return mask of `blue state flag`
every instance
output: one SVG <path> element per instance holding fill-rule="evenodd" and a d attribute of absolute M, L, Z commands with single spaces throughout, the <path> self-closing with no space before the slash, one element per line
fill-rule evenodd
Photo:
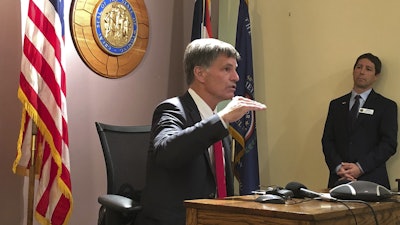
<path fill-rule="evenodd" d="M 252 191 L 259 189 L 259 172 L 258 155 L 256 129 L 256 121 L 254 111 L 250 111 L 239 120 L 231 124 L 230 132 L 235 141 L 235 150 L 234 165 L 235 175 L 239 182 L 239 194 L 244 195 L 251 194 Z M 237 84 L 235 95 L 246 97 L 250 99 L 254 99 L 254 85 L 253 74 L 252 51 L 250 21 L 248 10 L 248 1 L 240 0 L 237 26 L 236 41 L 235 47 L 241 55 L 241 60 L 238 61 L 237 71 L 240 78 L 239 82 Z"/>

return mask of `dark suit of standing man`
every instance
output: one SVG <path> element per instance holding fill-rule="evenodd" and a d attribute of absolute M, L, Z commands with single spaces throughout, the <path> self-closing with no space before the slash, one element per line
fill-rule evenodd
<path fill-rule="evenodd" d="M 374 82 L 378 79 L 381 69 L 381 63 L 379 58 L 369 53 L 362 55 L 357 59 L 353 69 L 353 78 L 354 84 L 352 92 L 336 99 L 330 102 L 329 109 L 322 139 L 323 150 L 326 162 L 330 172 L 329 177 L 328 187 L 331 188 L 338 184 L 349 181 L 360 180 L 365 180 L 380 184 L 390 189 L 390 184 L 386 166 L 386 162 L 390 157 L 396 153 L 398 125 L 397 118 L 397 104 L 393 101 L 375 92 L 372 88 Z M 355 95 L 361 95 L 360 106 L 354 124 L 349 117 L 350 110 L 355 101 Z"/>
<path fill-rule="evenodd" d="M 226 190 L 227 196 L 234 195 L 233 178 L 231 166 L 231 151 L 229 134 L 227 128 L 230 123 L 240 119 L 248 110 L 262 110 L 267 108 L 262 104 L 243 97 L 234 97 L 234 93 L 239 76 L 236 72 L 237 62 L 240 56 L 233 46 L 224 42 L 214 39 L 199 39 L 192 42 L 187 46 L 184 57 L 185 71 L 189 88 L 185 94 L 179 97 L 175 97 L 164 101 L 157 106 L 153 114 L 150 148 L 148 154 L 146 186 L 142 198 L 143 211 L 135 224 L 142 225 L 185 225 L 185 212 L 183 201 L 188 199 L 217 198 L 217 188 L 212 149 L 212 145 L 219 140 L 223 140 L 225 164 Z M 228 99 L 233 99 L 224 109 L 217 113 L 215 110 L 218 103 Z"/>

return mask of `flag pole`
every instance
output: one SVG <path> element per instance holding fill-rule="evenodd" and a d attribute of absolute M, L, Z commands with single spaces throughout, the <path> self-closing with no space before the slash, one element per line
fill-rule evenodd
<path fill-rule="evenodd" d="M 31 152 L 31 156 L 29 173 L 29 177 L 28 198 L 27 219 L 27 225 L 32 225 L 33 223 L 33 216 L 34 206 L 33 208 L 34 202 L 34 193 L 35 185 L 36 165 L 35 161 L 36 161 L 35 155 L 36 149 L 36 144 L 37 126 L 33 121 L 32 124 L 32 131 Z"/>
<path fill-rule="evenodd" d="M 206 11 L 206 3 L 207 5 L 206 1 L 208 0 L 202 0 L 202 10 L 201 27 L 200 34 L 202 39 L 205 35 L 204 34 L 205 31 L 204 30 L 205 23 L 204 25 L 204 19 L 206 14 L 205 9 Z"/>
<path fill-rule="evenodd" d="M 236 147 L 235 146 L 235 142 L 236 142 L 234 138 L 232 136 L 231 151 L 231 160 L 233 164 L 235 161 L 235 151 Z"/>

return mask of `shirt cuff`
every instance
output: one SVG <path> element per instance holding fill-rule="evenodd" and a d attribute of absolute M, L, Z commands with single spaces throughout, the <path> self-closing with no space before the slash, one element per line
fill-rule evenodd
<path fill-rule="evenodd" d="M 357 162 L 356 163 L 356 164 L 359 168 L 362 173 L 364 173 L 364 171 L 360 164 Z"/>
<path fill-rule="evenodd" d="M 339 164 L 335 169 L 336 174 L 337 173 L 341 167 L 343 165 Z"/>
<path fill-rule="evenodd" d="M 228 128 L 228 126 L 224 120 L 220 117 L 218 113 L 217 114 L 223 125 L 227 130 Z"/>

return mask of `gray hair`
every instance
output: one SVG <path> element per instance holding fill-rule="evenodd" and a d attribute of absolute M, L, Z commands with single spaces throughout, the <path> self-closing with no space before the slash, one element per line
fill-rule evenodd
<path fill-rule="evenodd" d="M 184 55 L 184 69 L 186 76 L 186 81 L 188 86 L 193 82 L 194 78 L 194 68 L 197 66 L 205 67 L 209 67 L 212 63 L 218 56 L 223 55 L 230 57 L 236 58 L 236 60 L 240 60 L 240 55 L 236 49 L 230 44 L 217 39 L 209 38 L 204 38 L 200 39 L 197 39 L 191 42 L 186 48 Z"/>

